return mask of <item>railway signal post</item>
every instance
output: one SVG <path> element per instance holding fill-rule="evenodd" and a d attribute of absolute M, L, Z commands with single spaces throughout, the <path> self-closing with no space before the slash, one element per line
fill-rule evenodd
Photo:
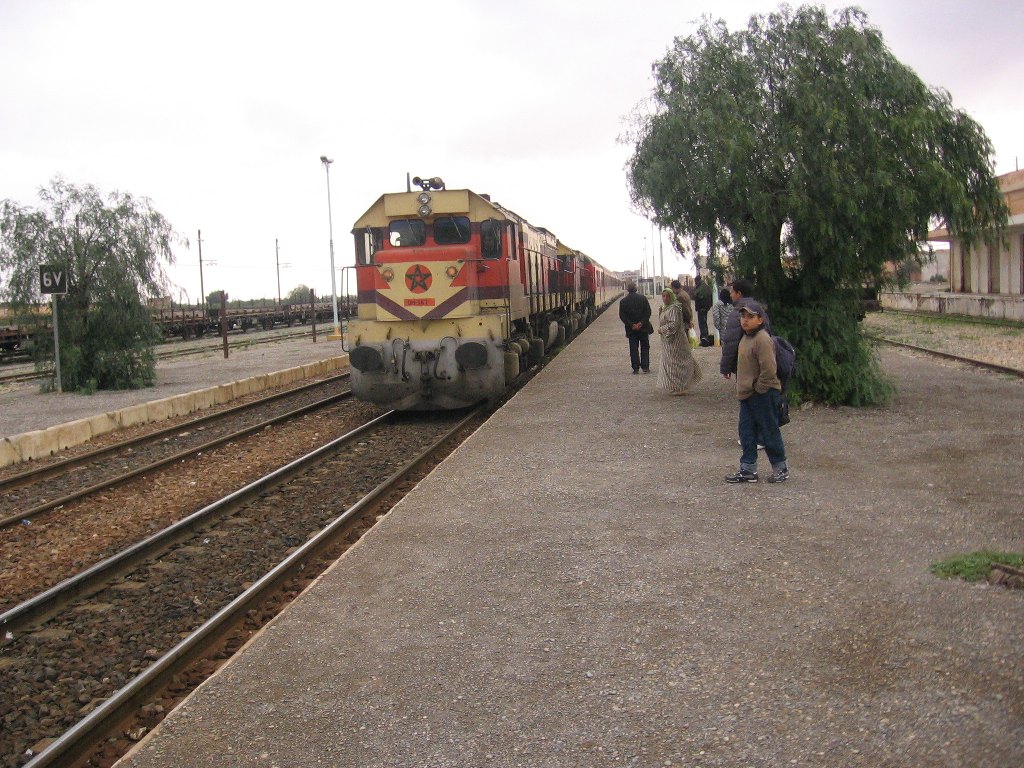
<path fill-rule="evenodd" d="M 62 393 L 60 365 L 58 307 L 57 295 L 67 294 L 68 288 L 68 278 L 66 269 L 59 265 L 40 265 L 40 292 L 45 295 L 50 294 L 52 303 L 52 312 L 53 332 L 55 349 L 54 353 L 55 367 L 55 384 L 57 393 Z"/>

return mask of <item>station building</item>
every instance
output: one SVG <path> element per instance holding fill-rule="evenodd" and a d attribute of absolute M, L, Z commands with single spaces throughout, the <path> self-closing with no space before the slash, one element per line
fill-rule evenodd
<path fill-rule="evenodd" d="M 948 244 L 948 290 L 916 292 L 886 292 L 881 295 L 883 308 L 956 314 L 1014 320 L 1024 322 L 1024 213 L 1024 171 L 1019 170 L 997 177 L 1009 211 L 1002 239 L 992 243 L 980 241 L 970 245 L 941 228 L 929 232 L 929 240 Z"/>

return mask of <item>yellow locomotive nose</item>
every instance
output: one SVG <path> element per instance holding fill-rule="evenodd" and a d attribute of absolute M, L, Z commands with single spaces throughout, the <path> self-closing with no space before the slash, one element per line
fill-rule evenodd
<path fill-rule="evenodd" d="M 378 269 L 379 278 L 375 286 L 376 300 L 374 304 L 374 316 L 379 321 L 399 321 L 417 319 L 433 319 L 439 317 L 469 317 L 480 313 L 480 300 L 475 271 L 467 268 L 468 259 L 448 259 L 440 260 L 422 258 L 406 261 L 391 261 Z"/>
<path fill-rule="evenodd" d="M 432 409 L 459 408 L 501 395 L 524 366 L 540 362 L 546 350 L 562 342 L 592 313 L 599 285 L 603 291 L 610 275 L 587 257 L 562 245 L 555 235 L 483 196 L 467 190 L 449 190 L 437 177 L 414 180 L 422 189 L 382 195 L 354 224 L 358 317 L 349 322 L 347 337 L 352 368 L 352 390 L 357 397 L 396 409 Z"/>

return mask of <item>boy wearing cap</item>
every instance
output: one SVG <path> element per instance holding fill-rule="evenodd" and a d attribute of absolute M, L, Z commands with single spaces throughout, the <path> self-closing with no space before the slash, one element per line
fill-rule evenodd
<path fill-rule="evenodd" d="M 758 483 L 757 464 L 758 442 L 762 443 L 772 467 L 772 475 L 766 479 L 771 483 L 785 482 L 789 476 L 784 444 L 778 422 L 778 409 L 781 396 L 781 382 L 778 378 L 774 344 L 765 327 L 765 312 L 757 301 L 749 301 L 738 307 L 743 335 L 738 344 L 736 381 L 738 398 L 740 402 L 739 433 L 743 452 L 740 461 L 739 471 L 724 478 L 729 483 Z"/>

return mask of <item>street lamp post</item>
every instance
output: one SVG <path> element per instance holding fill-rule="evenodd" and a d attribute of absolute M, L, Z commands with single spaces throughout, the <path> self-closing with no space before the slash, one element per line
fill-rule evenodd
<path fill-rule="evenodd" d="M 646 236 L 644 236 L 644 243 L 643 260 L 642 262 L 646 268 L 647 250 L 646 252 L 647 240 Z M 647 294 L 644 287 L 641 288 L 641 293 Z M 651 277 L 652 285 L 653 287 L 653 273 L 651 273 Z"/>
<path fill-rule="evenodd" d="M 338 309 L 333 241 L 333 222 L 331 210 L 331 202 L 329 172 L 329 166 L 334 162 L 323 154 L 320 159 L 325 168 L 327 179 L 327 188 L 329 220 L 330 248 L 330 257 L 334 327 L 332 338 L 336 339 L 341 337 Z"/>
<path fill-rule="evenodd" d="M 664 258 L 663 250 L 662 233 L 660 226 L 659 225 L 658 232 L 658 240 L 660 263 L 660 270 L 663 278 L 665 277 Z"/>

